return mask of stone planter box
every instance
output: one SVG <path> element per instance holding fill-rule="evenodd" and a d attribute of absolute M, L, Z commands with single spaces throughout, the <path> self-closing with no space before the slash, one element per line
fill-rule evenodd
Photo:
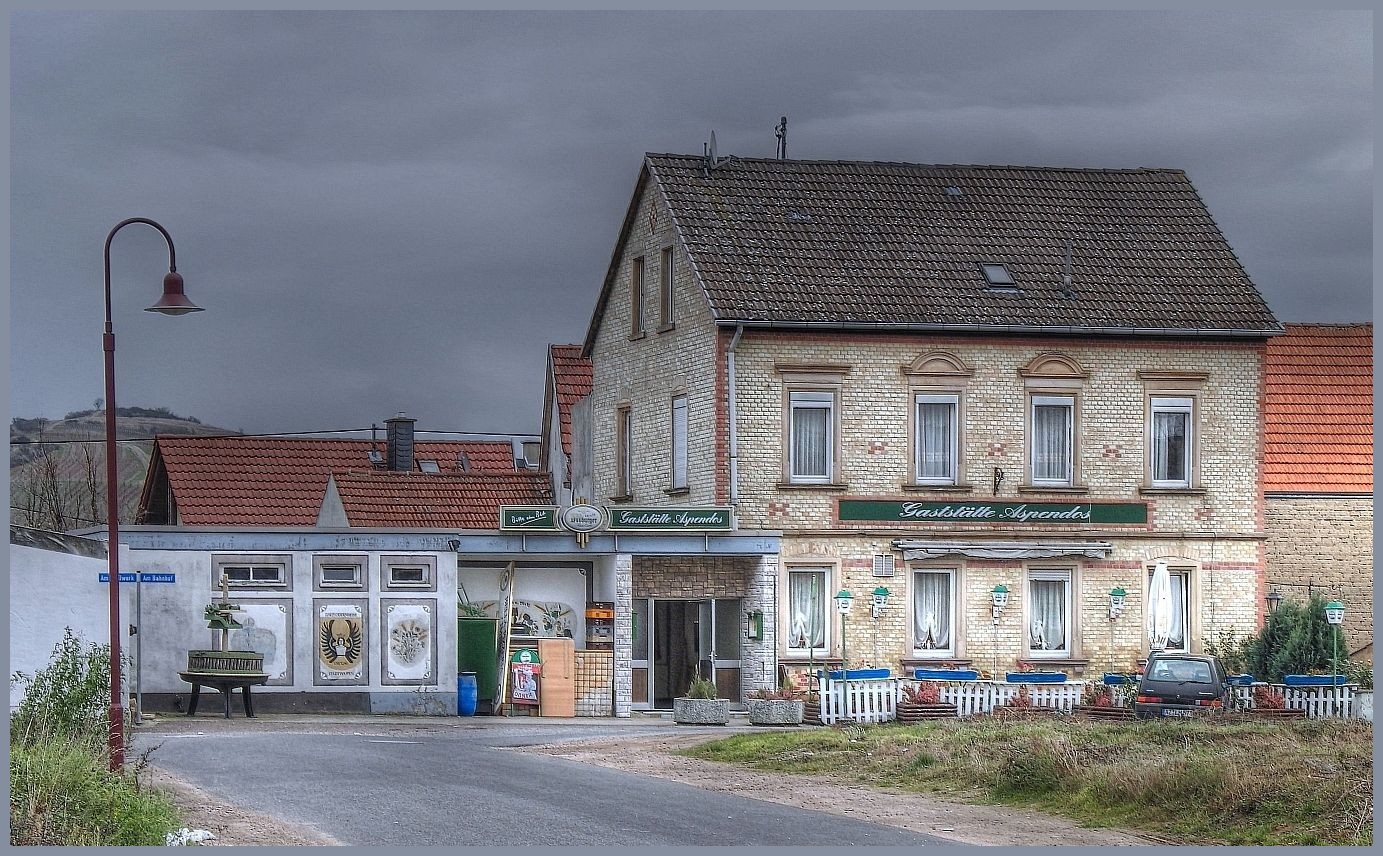
<path fill-rule="evenodd" d="M 730 714 L 730 701 L 726 699 L 708 699 L 674 698 L 673 721 L 678 724 L 721 725 L 728 725 Z"/>
<path fill-rule="evenodd" d="M 1355 693 L 1353 712 L 1354 717 L 1360 719 L 1371 722 L 1373 718 L 1373 690 L 1363 690 Z"/>
<path fill-rule="evenodd" d="M 1010 683 L 1064 683 L 1068 679 L 1064 672 L 1008 672 L 1005 679 Z"/>
<path fill-rule="evenodd" d="M 931 704 L 921 703 L 917 704 L 904 702 L 899 702 L 896 706 L 896 720 L 901 723 L 911 723 L 932 720 L 958 718 L 957 705 L 951 704 L 935 703 Z"/>
<path fill-rule="evenodd" d="M 746 700 L 748 720 L 751 725 L 778 726 L 797 726 L 803 723 L 805 703 L 801 700 L 789 699 L 751 699 Z"/>

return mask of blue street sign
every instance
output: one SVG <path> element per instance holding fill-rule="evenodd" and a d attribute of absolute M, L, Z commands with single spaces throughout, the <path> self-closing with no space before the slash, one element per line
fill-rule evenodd
<path fill-rule="evenodd" d="M 152 583 L 176 583 L 176 573 L 140 573 L 139 582 Z M 121 572 L 118 579 L 122 583 L 131 583 L 136 582 L 136 575 L 133 573 Z M 98 582 L 108 583 L 110 579 L 108 572 L 103 572 L 98 574 Z"/>

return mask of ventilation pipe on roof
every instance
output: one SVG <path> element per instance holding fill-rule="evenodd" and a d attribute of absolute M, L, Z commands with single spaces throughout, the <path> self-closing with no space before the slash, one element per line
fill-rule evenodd
<path fill-rule="evenodd" d="M 387 468 L 392 471 L 412 471 L 414 464 L 414 425 L 416 420 L 399 413 L 396 417 L 386 420 L 387 458 Z"/>

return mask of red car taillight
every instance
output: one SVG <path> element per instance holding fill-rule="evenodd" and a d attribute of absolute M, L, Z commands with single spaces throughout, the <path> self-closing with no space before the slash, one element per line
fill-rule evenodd
<path fill-rule="evenodd" d="M 1217 698 L 1212 700 L 1199 700 L 1196 702 L 1197 706 L 1217 708 L 1224 706 L 1222 700 Z"/>
<path fill-rule="evenodd" d="M 1136 697 L 1136 702 L 1141 703 L 1161 703 L 1163 699 L 1157 696 L 1150 696 L 1140 695 Z"/>

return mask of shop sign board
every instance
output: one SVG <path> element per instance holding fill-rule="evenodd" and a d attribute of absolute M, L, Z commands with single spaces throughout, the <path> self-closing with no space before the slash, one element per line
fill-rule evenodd
<path fill-rule="evenodd" d="M 1148 522 L 1147 503 L 1086 502 L 1082 503 L 1042 502 L 920 501 L 877 499 L 840 499 L 838 505 L 838 519 L 843 522 L 956 523 L 974 523 L 1020 525 L 1142 525 Z"/>
<path fill-rule="evenodd" d="M 729 531 L 731 527 L 731 509 L 726 507 L 680 508 L 657 507 L 622 507 L 610 509 L 608 528 L 615 531 L 674 532 Z"/>
<path fill-rule="evenodd" d="M 560 520 L 562 526 L 571 531 L 581 533 L 587 533 L 600 529 L 604 522 L 604 514 L 600 508 L 590 504 L 577 504 L 561 509 Z"/>
<path fill-rule="evenodd" d="M 558 508 L 554 506 L 500 506 L 500 530 L 539 531 L 558 531 Z"/>
<path fill-rule="evenodd" d="M 540 661 L 536 650 L 525 648 L 516 651 L 511 658 L 511 673 L 510 690 L 511 700 L 514 704 L 537 705 L 539 701 L 538 677 L 541 671 Z"/>

